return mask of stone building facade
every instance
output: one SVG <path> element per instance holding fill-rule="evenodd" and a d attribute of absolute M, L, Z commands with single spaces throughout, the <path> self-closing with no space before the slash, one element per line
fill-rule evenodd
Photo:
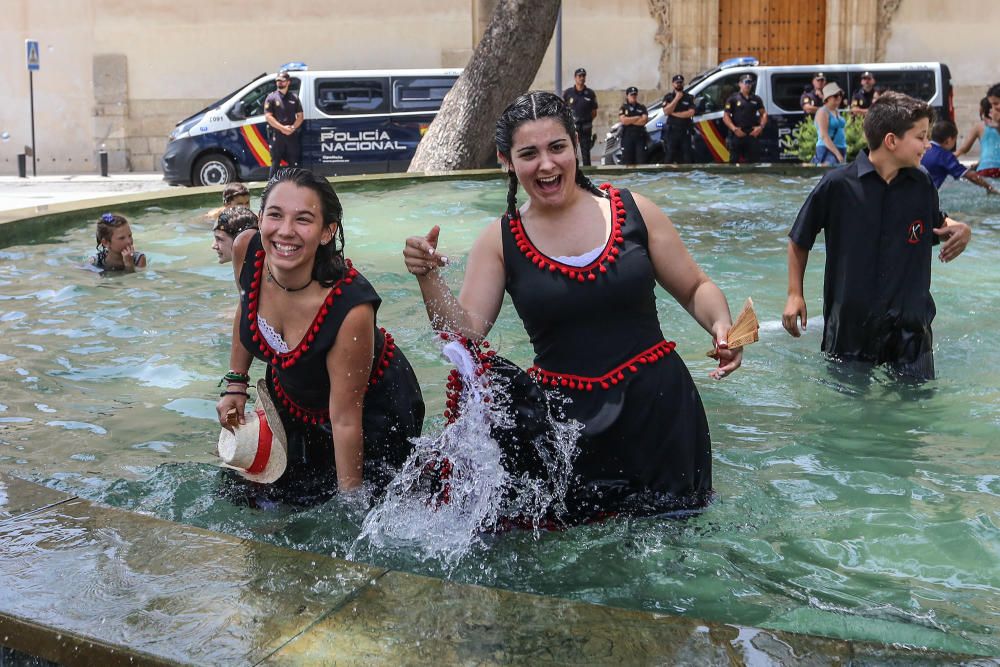
<path fill-rule="evenodd" d="M 369 69 L 419 67 L 460 67 L 468 60 L 497 0 L 388 0 L 366 4 L 335 0 L 308 7 L 279 7 L 263 0 L 206 3 L 202 0 L 136 3 L 131 0 L 10 0 L 0 32 L 4 44 L 17 45 L 29 37 L 41 43 L 41 70 L 33 77 L 39 174 L 94 172 L 97 150 L 107 149 L 112 170 L 156 171 L 173 124 L 263 72 L 274 72 L 283 62 L 304 61 L 314 69 Z M 563 0 L 561 86 L 571 85 L 573 69 L 583 65 L 590 72 L 588 84 L 599 93 L 602 109 L 597 128 L 599 138 L 612 122 L 625 86 L 638 85 L 641 99 L 654 100 L 666 89 L 673 73 L 693 74 L 718 63 L 722 0 Z M 989 27 L 1000 24 L 1000 6 L 986 0 L 967 0 L 962 3 L 927 3 L 917 0 L 807 0 L 823 6 L 825 27 L 822 62 L 941 61 L 949 64 L 955 86 L 959 127 L 965 129 L 975 120 L 975 108 L 986 87 L 1000 80 L 1000 60 L 989 57 L 996 41 Z M 0 170 L 15 174 L 16 156 L 30 140 L 27 75 L 22 48 L 9 48 L 0 53 L 0 84 L 11 94 L 1 119 Z M 534 81 L 534 88 L 556 88 L 554 40 Z"/>

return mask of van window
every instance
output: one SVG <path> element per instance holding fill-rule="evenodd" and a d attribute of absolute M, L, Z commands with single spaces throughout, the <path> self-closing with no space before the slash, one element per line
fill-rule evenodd
<path fill-rule="evenodd" d="M 801 99 L 803 94 L 808 90 L 812 90 L 812 73 L 801 72 L 799 73 L 776 73 L 771 76 L 771 88 L 772 102 L 780 109 L 791 112 L 802 112 Z"/>
<path fill-rule="evenodd" d="M 276 91 L 275 81 L 271 79 L 260 84 L 244 95 L 229 111 L 229 117 L 234 120 L 261 115 L 264 113 L 263 105 L 266 98 L 269 94 Z M 290 91 L 298 94 L 301 84 L 299 78 L 291 77 Z"/>
<path fill-rule="evenodd" d="M 435 111 L 440 109 L 443 100 L 456 81 L 456 77 L 402 77 L 393 79 L 393 105 L 395 109 L 402 111 Z"/>
<path fill-rule="evenodd" d="M 729 74 L 714 81 L 696 95 L 695 100 L 696 114 L 709 113 L 723 110 L 726 100 L 733 94 L 739 91 L 738 81 L 747 72 L 739 72 Z"/>
<path fill-rule="evenodd" d="M 934 96 L 936 92 L 935 72 L 931 70 L 892 70 L 890 71 L 872 71 L 875 77 L 876 85 L 884 86 L 889 90 L 900 92 L 924 101 L 930 101 Z M 852 82 L 855 86 L 852 93 L 860 87 L 860 72 L 852 74 Z"/>
<path fill-rule="evenodd" d="M 318 79 L 315 84 L 316 92 L 315 96 L 317 109 L 328 115 L 347 115 L 383 113 L 387 112 L 386 87 L 386 79 Z"/>

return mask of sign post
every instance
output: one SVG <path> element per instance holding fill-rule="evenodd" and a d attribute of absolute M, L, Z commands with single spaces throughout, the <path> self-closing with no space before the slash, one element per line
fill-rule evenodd
<path fill-rule="evenodd" d="M 31 146 L 32 172 L 33 176 L 37 176 L 37 162 L 35 146 L 35 130 L 34 115 L 33 92 L 33 72 L 40 70 L 39 53 L 39 44 L 37 40 L 25 40 L 26 52 L 26 60 L 29 77 L 29 91 L 30 107 L 31 129 Z"/>

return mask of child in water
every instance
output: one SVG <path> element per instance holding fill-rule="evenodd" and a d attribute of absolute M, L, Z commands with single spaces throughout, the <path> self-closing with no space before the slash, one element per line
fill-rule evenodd
<path fill-rule="evenodd" d="M 249 207 L 250 203 L 250 193 L 247 187 L 241 182 L 234 182 L 226 185 L 222 192 L 223 196 L 223 206 L 213 209 L 206 214 L 206 218 L 215 221 L 224 209 L 235 206 L 242 206 Z"/>
<path fill-rule="evenodd" d="M 219 215 L 213 228 L 213 240 L 212 249 L 217 253 L 220 265 L 232 261 L 233 253 L 233 244 L 237 236 L 244 230 L 258 227 L 258 216 L 246 206 L 232 206 L 222 210 Z"/>
<path fill-rule="evenodd" d="M 138 268 L 145 268 L 147 264 L 146 256 L 142 252 L 135 251 L 132 233 L 127 219 L 120 215 L 111 213 L 104 213 L 98 221 L 96 230 L 97 252 L 91 259 L 91 264 L 94 268 L 104 271 L 123 271 L 128 273 L 133 272 Z"/>

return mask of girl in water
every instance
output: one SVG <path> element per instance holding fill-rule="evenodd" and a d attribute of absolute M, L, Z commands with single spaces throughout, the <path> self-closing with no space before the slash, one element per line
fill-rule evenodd
<path fill-rule="evenodd" d="M 147 264 L 146 256 L 142 253 L 135 250 L 131 228 L 126 218 L 120 215 L 111 213 L 104 213 L 98 221 L 96 229 L 97 253 L 91 258 L 90 263 L 94 268 L 103 271 L 114 271 L 133 272 L 138 268 L 145 268 Z"/>

